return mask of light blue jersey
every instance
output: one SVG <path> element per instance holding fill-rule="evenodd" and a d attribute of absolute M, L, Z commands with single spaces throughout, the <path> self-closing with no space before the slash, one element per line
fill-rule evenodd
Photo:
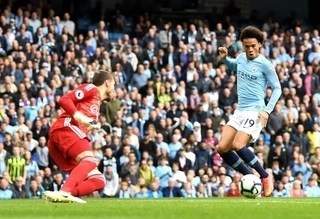
<path fill-rule="evenodd" d="M 245 53 L 242 53 L 235 59 L 228 57 L 226 59 L 226 63 L 228 67 L 232 70 L 237 72 L 237 82 L 238 104 L 238 109 L 242 111 L 265 111 L 270 114 L 273 110 L 277 102 L 281 95 L 281 86 L 278 78 L 272 63 L 268 60 L 262 55 L 260 55 L 256 58 L 252 60 L 248 59 L 247 58 Z M 265 105 L 264 96 L 265 98 L 265 91 L 267 86 L 270 86 L 272 89 L 272 95 L 267 105 Z"/>

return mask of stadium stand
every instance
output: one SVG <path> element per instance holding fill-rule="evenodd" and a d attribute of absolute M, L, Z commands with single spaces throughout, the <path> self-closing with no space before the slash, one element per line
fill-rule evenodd
<path fill-rule="evenodd" d="M 206 19 L 187 19 L 183 21 L 157 19 L 147 14 L 129 16 L 117 11 L 112 19 L 99 21 L 86 26 L 87 19 L 75 22 L 68 11 L 60 16 L 52 9 L 21 6 L 5 6 L 0 13 L 0 199 L 21 198 L 40 198 L 45 190 L 59 190 L 65 176 L 50 159 L 47 146 L 48 132 L 56 116 L 61 113 L 57 101 L 61 95 L 85 82 L 90 82 L 97 69 L 112 70 L 117 83 L 117 100 L 102 103 L 100 121 L 103 128 L 91 132 L 92 148 L 96 157 L 100 159 L 99 169 L 104 173 L 107 183 L 105 189 L 94 196 L 128 198 L 198 197 L 239 196 L 238 186 L 241 176 L 225 165 L 215 149 L 223 128 L 237 104 L 235 72 L 231 71 L 217 59 L 217 48 L 222 45 L 228 48 L 230 56 L 234 57 L 242 51 L 239 33 L 244 24 L 242 19 L 231 18 L 218 20 L 213 23 Z M 265 40 L 261 52 L 274 64 L 284 93 L 270 117 L 269 122 L 256 143 L 250 145 L 263 165 L 272 171 L 276 185 L 273 197 L 320 197 L 320 65 L 320 41 L 319 30 L 299 20 L 281 23 L 270 17 L 263 22 L 254 23 L 264 31 Z M 265 101 L 272 93 L 267 89 Z"/>

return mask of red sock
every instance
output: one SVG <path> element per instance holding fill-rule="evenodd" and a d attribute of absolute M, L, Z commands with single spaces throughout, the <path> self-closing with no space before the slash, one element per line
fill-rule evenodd
<path fill-rule="evenodd" d="M 66 181 L 65 182 L 61 190 L 67 192 L 72 192 L 76 186 L 87 178 L 89 172 L 93 170 L 97 165 L 95 161 L 95 158 L 91 157 L 87 157 L 87 158 L 82 159 L 76 167 L 72 170 L 70 175 Z"/>
<path fill-rule="evenodd" d="M 105 186 L 105 180 L 103 175 L 101 174 L 99 175 L 95 175 L 89 178 L 82 182 L 77 186 L 75 188 L 72 192 L 72 195 L 75 196 L 81 196 L 88 195 L 96 191 L 103 189 Z"/>

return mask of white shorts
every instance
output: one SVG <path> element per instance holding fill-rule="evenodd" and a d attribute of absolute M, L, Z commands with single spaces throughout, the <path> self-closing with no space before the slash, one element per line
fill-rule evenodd
<path fill-rule="evenodd" d="M 232 116 L 231 115 L 230 119 L 227 124 L 228 125 L 234 128 L 238 131 L 241 131 L 246 133 L 250 135 L 251 137 L 251 142 L 255 142 L 259 137 L 262 127 L 258 119 L 259 112 L 255 111 L 242 111 L 236 110 Z"/>

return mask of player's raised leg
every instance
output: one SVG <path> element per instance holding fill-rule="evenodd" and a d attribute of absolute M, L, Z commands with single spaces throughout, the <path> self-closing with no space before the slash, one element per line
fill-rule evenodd
<path fill-rule="evenodd" d="M 223 128 L 221 139 L 217 147 L 218 152 L 226 163 L 231 167 L 236 170 L 245 175 L 248 174 L 252 173 L 252 170 L 248 167 L 247 166 L 233 150 L 232 148 L 233 146 L 232 144 L 235 136 L 237 132 L 237 130 L 230 126 L 226 125 Z"/>
<path fill-rule="evenodd" d="M 249 134 L 239 131 L 235 136 L 233 143 L 233 148 L 241 158 L 244 161 L 259 173 L 263 186 L 264 196 L 269 196 L 272 194 L 273 188 L 273 179 L 272 174 L 268 174 L 264 168 L 262 166 L 255 155 L 250 149 L 246 147 L 247 143 L 251 140 L 251 136 Z"/>

